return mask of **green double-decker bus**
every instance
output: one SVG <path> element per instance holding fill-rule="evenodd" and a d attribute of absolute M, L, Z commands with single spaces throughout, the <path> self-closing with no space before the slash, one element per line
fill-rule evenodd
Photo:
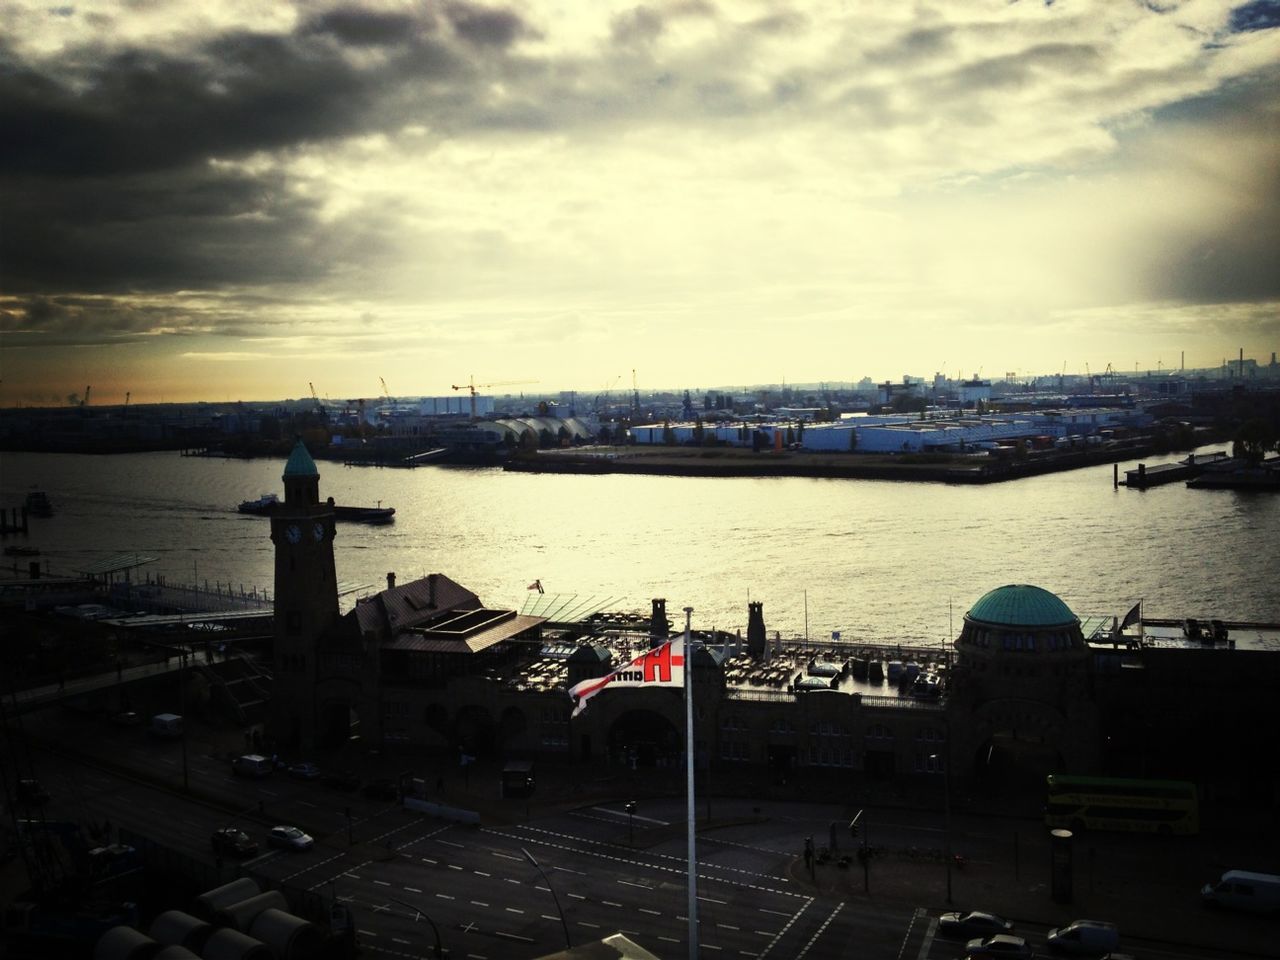
<path fill-rule="evenodd" d="M 1198 833 L 1198 791 L 1193 783 L 1180 781 L 1133 779 L 1052 774 L 1047 777 L 1047 800 L 1044 821 L 1049 828 L 1066 828 L 1077 832 L 1085 830 L 1104 830 L 1186 835 Z"/>

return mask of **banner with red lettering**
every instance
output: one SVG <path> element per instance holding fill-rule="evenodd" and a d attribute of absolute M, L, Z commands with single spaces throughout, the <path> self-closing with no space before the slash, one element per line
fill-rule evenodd
<path fill-rule="evenodd" d="M 571 717 L 575 717 L 585 709 L 588 700 L 608 686 L 629 687 L 683 686 L 684 680 L 685 646 L 681 635 L 646 652 L 606 676 L 581 681 L 569 690 L 569 695 L 576 702 Z"/>

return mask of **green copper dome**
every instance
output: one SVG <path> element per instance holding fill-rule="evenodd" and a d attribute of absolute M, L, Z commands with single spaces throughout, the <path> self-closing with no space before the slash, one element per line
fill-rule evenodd
<path fill-rule="evenodd" d="M 302 441 L 298 440 L 288 459 L 284 469 L 283 478 L 298 477 L 318 477 L 319 473 L 315 463 Z"/>
<path fill-rule="evenodd" d="M 1060 598 L 1046 590 L 1032 585 L 1016 584 L 1003 586 L 992 590 L 979 599 L 965 616 L 969 619 L 1004 626 L 1041 627 L 1061 626 L 1077 623 L 1078 619 Z"/>

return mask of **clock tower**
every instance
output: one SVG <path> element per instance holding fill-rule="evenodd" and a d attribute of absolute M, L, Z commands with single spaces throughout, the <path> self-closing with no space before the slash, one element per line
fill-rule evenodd
<path fill-rule="evenodd" d="M 270 514 L 271 537 L 275 550 L 275 579 L 273 681 L 271 714 L 273 735 L 282 746 L 311 745 L 317 740 L 318 710 L 316 695 L 321 637 L 339 616 L 334 554 L 335 516 L 332 501 L 319 500 L 319 474 L 314 460 L 299 439 L 287 461 L 282 478 L 286 495 Z"/>

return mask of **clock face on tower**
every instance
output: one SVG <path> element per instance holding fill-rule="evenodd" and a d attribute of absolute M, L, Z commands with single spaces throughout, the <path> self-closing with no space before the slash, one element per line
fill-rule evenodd
<path fill-rule="evenodd" d="M 300 542 L 302 534 L 301 529 L 298 525 L 292 524 L 286 528 L 285 535 L 287 540 L 292 544 L 296 544 Z"/>
<path fill-rule="evenodd" d="M 325 529 L 324 524 L 320 522 L 316 522 L 312 528 L 313 539 L 318 543 L 323 540 L 325 533 Z"/>

